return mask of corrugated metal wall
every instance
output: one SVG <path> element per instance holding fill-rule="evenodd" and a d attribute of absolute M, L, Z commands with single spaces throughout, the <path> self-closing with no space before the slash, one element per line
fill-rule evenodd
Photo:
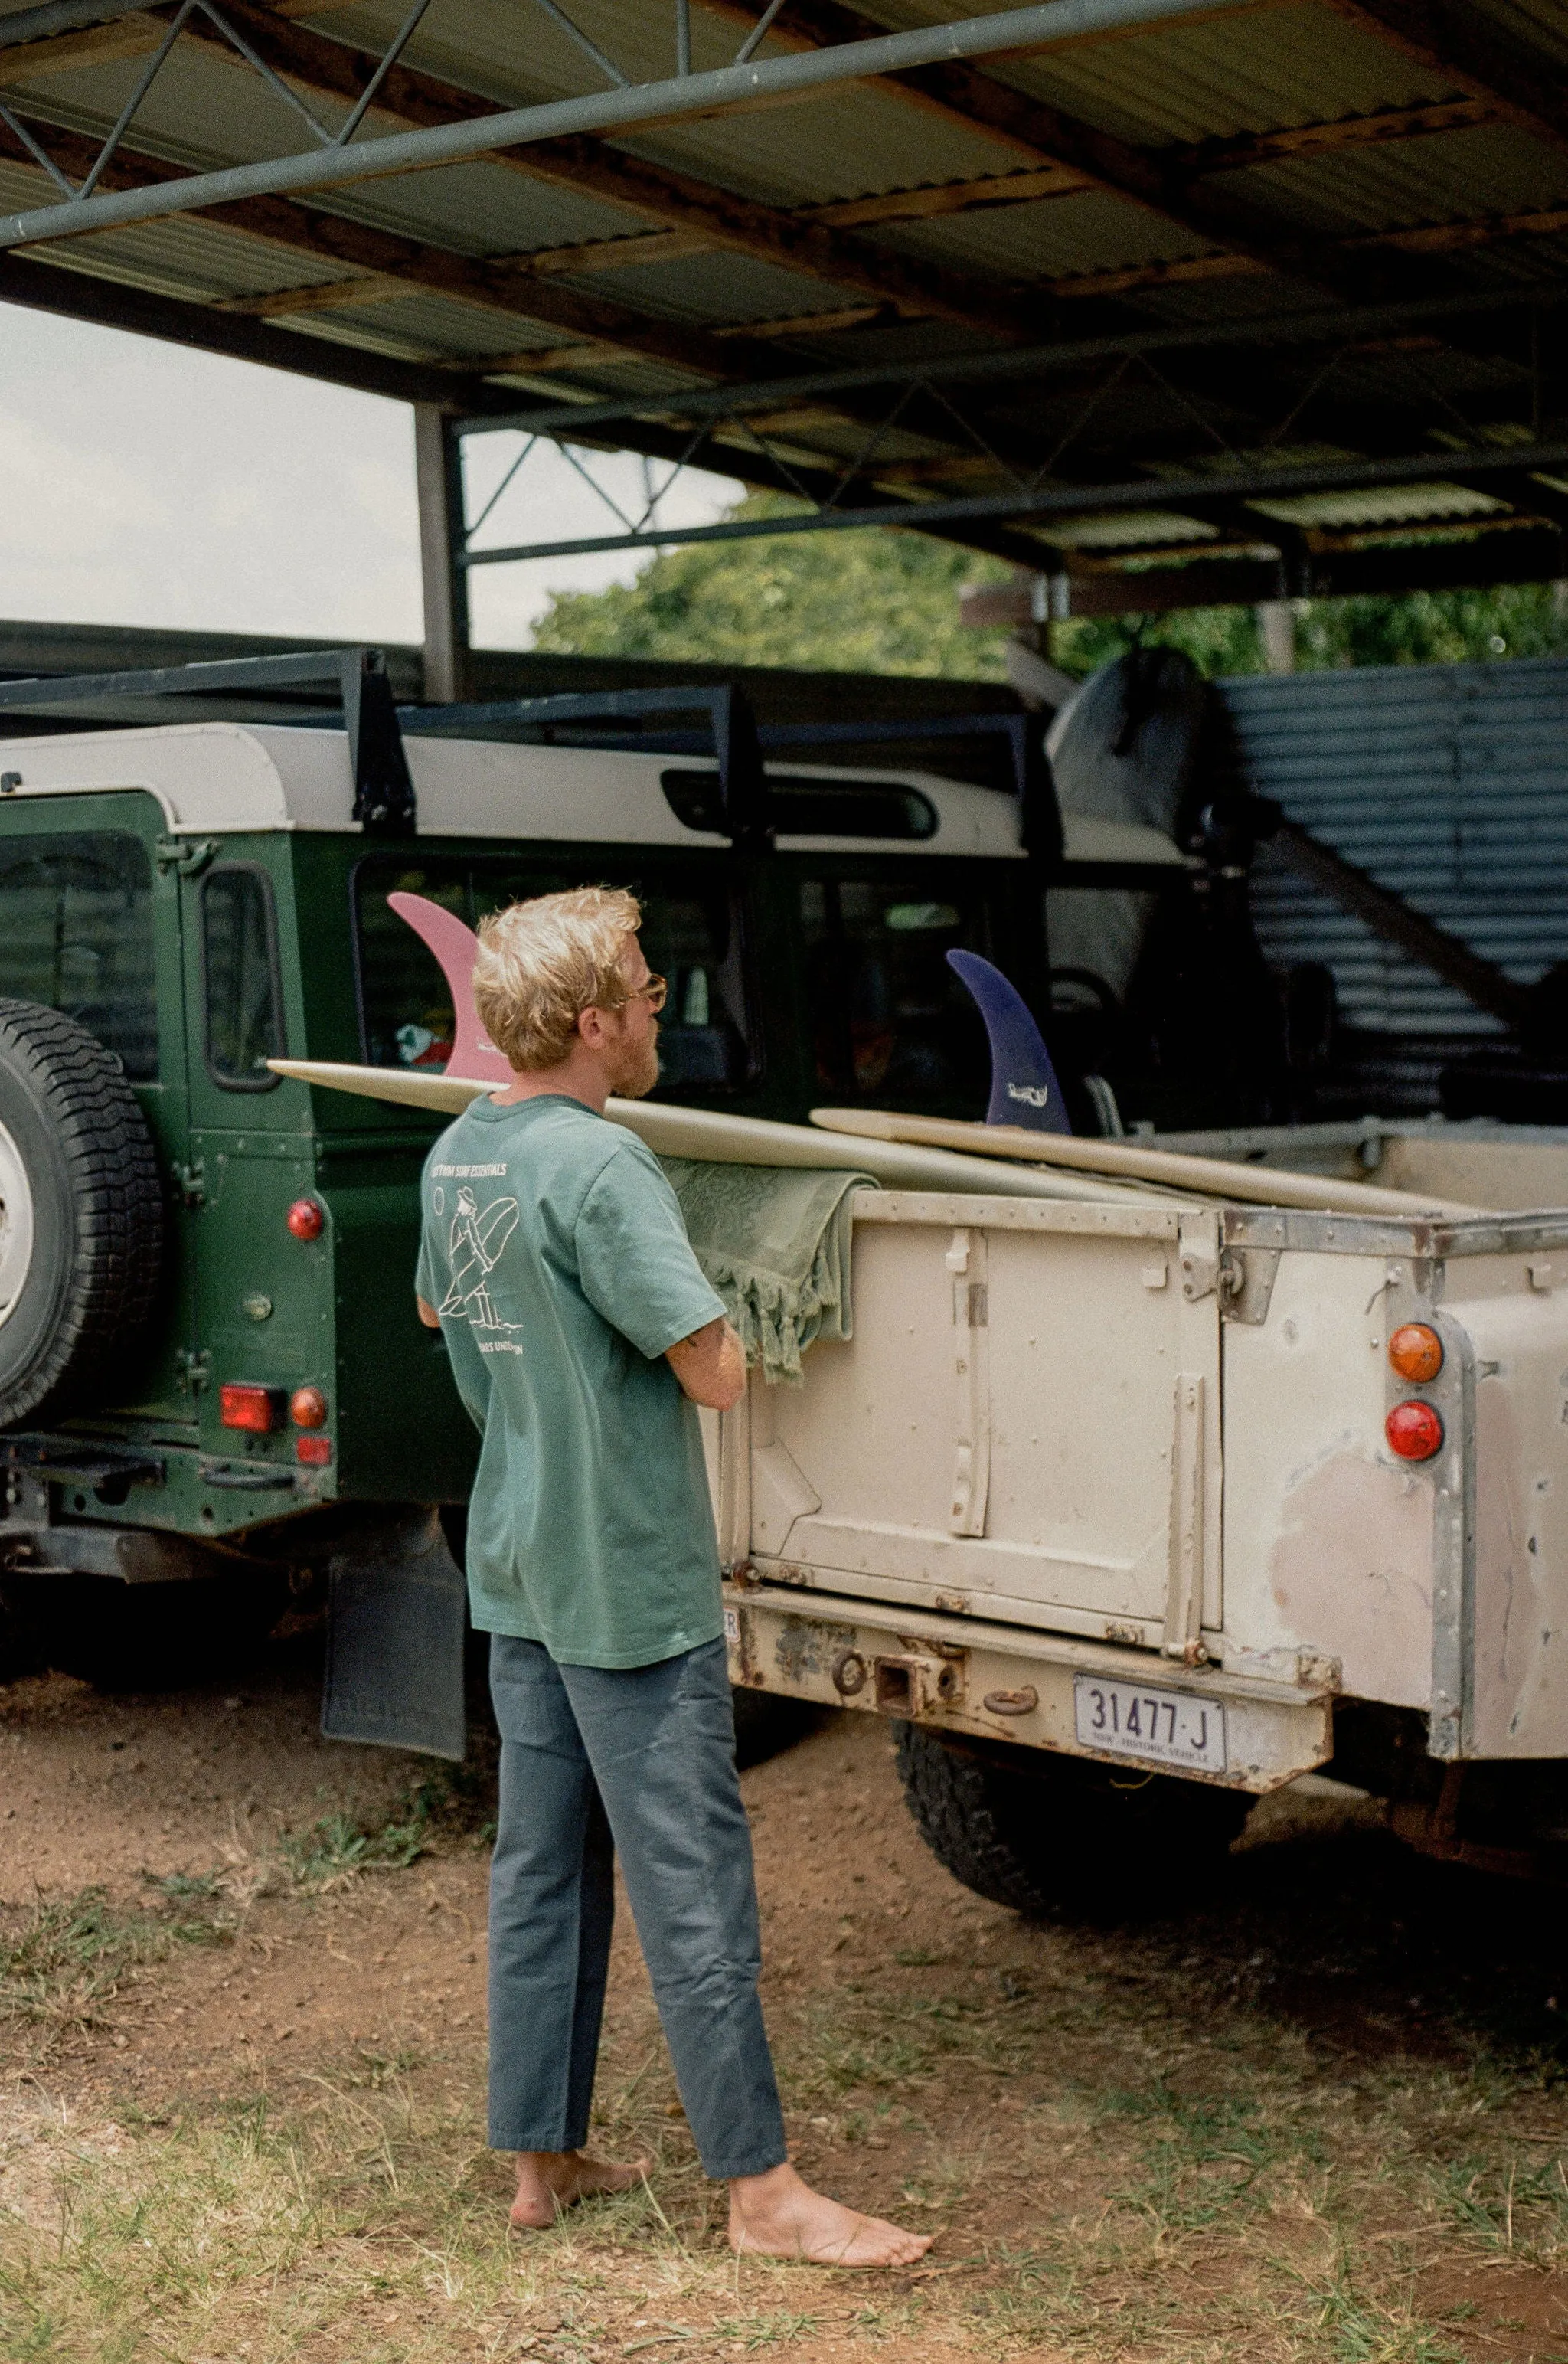
<path fill-rule="evenodd" d="M 1458 666 L 1372 668 L 1228 681 L 1218 685 L 1234 729 L 1240 768 L 1249 786 L 1522 983 L 1568 956 L 1568 661 L 1551 659 Z M 1253 917 L 1270 964 L 1323 961 L 1334 971 L 1342 1021 L 1380 1035 L 1451 1040 L 1499 1033 L 1498 1023 L 1356 920 L 1263 847 L 1254 875 Z"/>

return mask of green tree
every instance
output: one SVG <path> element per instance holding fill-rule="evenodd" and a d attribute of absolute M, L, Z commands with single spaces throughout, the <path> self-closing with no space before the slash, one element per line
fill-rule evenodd
<path fill-rule="evenodd" d="M 684 546 L 655 556 L 632 583 L 596 593 L 556 592 L 535 630 L 534 647 L 555 653 L 997 680 L 1005 678 L 1006 630 L 973 630 L 960 622 L 960 589 L 1008 579 L 1006 563 L 911 531 L 873 529 Z M 1568 606 L 1550 584 L 1299 603 L 1296 663 L 1303 671 L 1351 665 L 1484 661 L 1568 652 Z M 1262 640 L 1251 608 L 1229 607 L 1071 621 L 1054 630 L 1051 653 L 1063 669 L 1080 677 L 1137 643 L 1184 649 L 1207 676 L 1252 673 L 1263 669 Z M 731 512 L 741 519 L 787 514 L 799 506 L 774 495 L 754 495 Z"/>
<path fill-rule="evenodd" d="M 535 630 L 534 648 L 558 653 L 909 675 L 1003 679 L 1006 631 L 973 631 L 960 622 L 959 594 L 963 585 L 1007 579 L 1006 564 L 917 534 L 873 529 L 685 546 L 659 554 L 629 585 L 613 585 L 599 593 L 557 592 Z M 739 504 L 737 517 L 785 514 L 799 505 L 757 495 Z"/>

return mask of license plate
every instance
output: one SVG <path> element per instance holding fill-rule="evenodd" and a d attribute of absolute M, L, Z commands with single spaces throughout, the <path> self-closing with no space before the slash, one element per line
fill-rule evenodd
<path fill-rule="evenodd" d="M 1129 1682 L 1080 1674 L 1074 1678 L 1075 1729 L 1079 1744 L 1095 1750 L 1206 1771 L 1225 1772 L 1228 1761 L 1224 1710 L 1219 1703 Z"/>

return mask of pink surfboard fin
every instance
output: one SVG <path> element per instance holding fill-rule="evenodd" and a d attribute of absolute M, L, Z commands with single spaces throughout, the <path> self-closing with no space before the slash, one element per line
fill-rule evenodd
<path fill-rule="evenodd" d="M 451 994 L 454 1015 L 453 1044 L 444 1073 L 466 1080 L 510 1084 L 511 1068 L 482 1031 L 473 999 L 473 973 L 479 942 L 473 931 L 453 914 L 427 897 L 395 891 L 387 897 L 388 906 L 413 929 L 439 962 Z"/>

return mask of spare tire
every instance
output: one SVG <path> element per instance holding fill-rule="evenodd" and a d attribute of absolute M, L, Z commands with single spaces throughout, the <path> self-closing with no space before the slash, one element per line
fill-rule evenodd
<path fill-rule="evenodd" d="M 158 1163 L 147 1124 L 116 1056 L 75 1020 L 43 1006 L 0 998 L 0 1429 L 85 1408 L 111 1384 L 124 1384 L 126 1357 L 139 1344 L 154 1308 L 161 1271 L 164 1217 Z"/>

